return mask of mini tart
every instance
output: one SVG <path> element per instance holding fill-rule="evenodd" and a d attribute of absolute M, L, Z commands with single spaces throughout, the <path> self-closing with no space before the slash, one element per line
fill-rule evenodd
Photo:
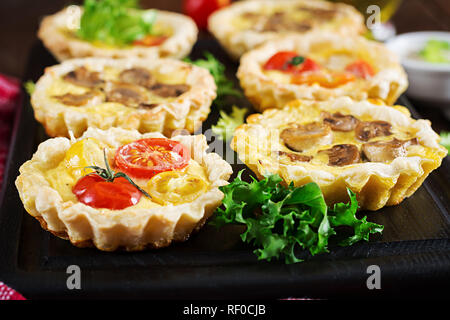
<path fill-rule="evenodd" d="M 355 37 L 341 36 L 329 33 L 317 33 L 300 36 L 292 36 L 269 42 L 260 47 L 245 54 L 242 58 L 237 74 L 245 94 L 257 110 L 263 110 L 269 108 L 281 108 L 290 101 L 297 99 L 316 100 L 320 101 L 342 96 L 348 96 L 355 100 L 380 99 L 391 105 L 406 89 L 408 85 L 407 75 L 395 55 L 383 45 L 376 42 L 367 40 L 362 37 Z M 359 60 L 363 60 L 371 65 L 375 74 L 367 79 L 359 78 L 335 87 L 324 87 L 317 83 L 309 84 L 295 84 L 291 82 L 291 75 L 278 70 L 264 70 L 263 66 L 274 54 L 285 51 L 297 52 L 299 56 L 312 59 L 328 70 L 342 72 L 347 64 Z"/>
<path fill-rule="evenodd" d="M 112 251 L 120 248 L 129 251 L 143 250 L 148 247 L 157 248 L 167 246 L 173 241 L 185 241 L 193 231 L 199 229 L 221 203 L 223 194 L 218 187 L 226 184 L 232 172 L 231 166 L 215 153 L 206 153 L 207 145 L 204 135 L 188 136 L 184 135 L 170 138 L 181 143 L 191 150 L 191 159 L 184 171 L 194 173 L 207 182 L 207 188 L 195 199 L 187 203 L 161 205 L 144 196 L 134 205 L 121 210 L 98 209 L 81 203 L 70 191 L 74 182 L 70 172 L 76 172 L 77 177 L 85 174 L 79 171 L 66 171 L 68 167 L 62 164 L 70 147 L 83 139 L 89 139 L 91 144 L 96 144 L 95 148 L 88 149 L 87 156 L 96 165 L 102 165 L 102 149 L 106 147 L 106 153 L 110 164 L 114 163 L 114 150 L 123 145 L 144 138 L 164 138 L 160 133 L 141 134 L 137 131 L 112 128 L 106 131 L 89 128 L 80 139 L 54 138 L 41 143 L 31 159 L 22 165 L 16 183 L 21 199 L 27 212 L 38 220 L 43 228 L 79 247 L 94 246 L 101 250 Z M 145 189 L 145 182 L 134 180 Z M 57 171 L 62 166 L 65 170 Z"/>
<path fill-rule="evenodd" d="M 293 182 L 297 187 L 313 181 L 317 183 L 321 188 L 328 205 L 348 201 L 347 187 L 356 193 L 360 208 L 372 210 L 377 210 L 385 206 L 395 205 L 414 193 L 431 171 L 439 167 L 448 150 L 439 144 L 439 136 L 432 129 L 429 120 L 413 120 L 407 109 L 400 106 L 379 106 L 366 101 L 355 102 L 346 96 L 325 102 L 293 101 L 282 109 L 269 109 L 260 114 L 249 115 L 247 123 L 237 128 L 230 146 L 238 153 L 240 159 L 260 178 L 268 173 L 279 174 L 287 184 Z"/>
<path fill-rule="evenodd" d="M 359 34 L 365 31 L 363 16 L 353 7 L 342 3 L 332 3 L 324 1 L 286 0 L 257 0 L 236 2 L 213 13 L 208 20 L 208 29 L 215 36 L 232 58 L 237 59 L 246 52 L 267 41 L 277 39 L 282 35 L 303 34 L 313 31 L 322 30 L 331 32 L 335 34 L 339 33 L 349 36 Z"/>
<path fill-rule="evenodd" d="M 83 40 L 76 36 L 75 31 L 79 27 L 79 23 L 82 12 L 82 7 L 72 5 L 52 15 L 44 17 L 39 28 L 38 35 L 45 45 L 58 61 L 61 61 L 73 58 L 92 57 L 127 58 L 150 58 L 167 57 L 180 59 L 188 55 L 197 39 L 198 30 L 193 20 L 185 15 L 165 11 L 157 10 L 157 17 L 155 23 L 156 28 L 160 29 L 169 36 L 162 44 L 154 46 L 129 46 L 121 48 L 98 43 L 94 43 Z"/>
<path fill-rule="evenodd" d="M 136 129 L 143 133 L 157 131 L 170 136 L 174 130 L 185 129 L 192 134 L 209 115 L 211 103 L 216 96 L 216 87 L 213 77 L 206 69 L 173 59 L 125 59 L 85 58 L 69 60 L 62 63 L 45 69 L 45 73 L 37 82 L 31 100 L 36 119 L 44 126 L 49 136 L 69 136 L 69 130 L 78 138 L 89 126 L 104 129 L 112 127 L 121 127 L 127 129 Z"/>

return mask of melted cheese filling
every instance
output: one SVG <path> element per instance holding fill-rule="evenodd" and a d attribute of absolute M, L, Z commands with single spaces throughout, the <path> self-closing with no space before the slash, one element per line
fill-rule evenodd
<path fill-rule="evenodd" d="M 64 158 L 61 162 L 55 163 L 55 167 L 45 172 L 44 176 L 52 188 L 56 190 L 64 201 L 78 202 L 77 197 L 73 194 L 72 189 L 80 178 L 94 171 L 91 169 L 84 169 L 88 166 L 98 166 L 104 168 L 105 164 L 103 158 L 103 149 L 106 148 L 110 163 L 113 163 L 113 157 L 116 150 L 109 147 L 105 144 L 93 138 L 86 138 L 75 143 L 68 149 Z M 203 180 L 209 185 L 209 181 L 204 168 L 195 160 L 191 159 L 187 167 L 181 170 Z M 132 207 L 141 208 L 153 208 L 151 207 L 162 206 L 143 195 L 138 203 Z M 149 179 L 136 179 L 131 177 L 135 183 L 145 190 Z M 117 171 L 113 166 L 111 169 Z"/>

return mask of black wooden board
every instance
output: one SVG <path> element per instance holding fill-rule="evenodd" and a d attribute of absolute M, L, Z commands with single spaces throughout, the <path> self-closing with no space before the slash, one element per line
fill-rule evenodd
<path fill-rule="evenodd" d="M 181 299 L 309 297 L 313 298 L 378 297 L 436 296 L 450 285 L 450 222 L 449 209 L 450 179 L 449 159 L 444 159 L 442 166 L 431 174 L 413 196 L 397 206 L 384 208 L 376 212 L 361 212 L 368 215 L 368 220 L 382 224 L 386 227 L 383 234 L 372 237 L 369 243 L 358 243 L 351 247 L 332 247 L 331 253 L 311 257 L 305 252 L 298 252 L 307 261 L 287 266 L 282 261 L 262 262 L 257 260 L 250 246 L 241 243 L 239 235 L 243 230 L 238 226 L 229 226 L 219 229 L 207 225 L 185 243 L 177 243 L 167 248 L 134 253 L 119 252 L 107 253 L 90 248 L 82 249 L 73 246 L 67 241 L 60 239 L 41 229 L 39 223 L 25 212 L 14 184 L 20 165 L 31 158 L 39 143 L 47 139 L 42 127 L 34 119 L 28 96 L 24 91 L 23 105 L 16 115 L 11 149 L 0 200 L 0 280 L 6 282 L 29 298 L 150 298 L 155 299 L 172 298 Z M 40 43 L 32 48 L 24 80 L 36 80 L 42 75 L 44 67 L 57 63 Z M 237 81 L 234 75 L 237 67 L 214 41 L 208 39 L 197 42 L 191 57 L 196 59 L 207 49 L 226 64 L 229 77 Z M 68 290 L 66 284 L 67 276 L 66 270 L 69 265 L 78 265 L 81 269 L 81 290 Z M 368 290 L 366 284 L 369 265 L 379 265 L 381 272 L 381 290 Z M 218 121 L 218 107 L 214 107 L 203 128 L 205 130 Z M 249 101 L 230 98 L 228 109 L 233 102 L 251 109 Z M 403 96 L 398 103 L 409 106 L 415 117 L 420 117 Z M 234 175 L 246 166 L 233 164 Z M 248 179 L 250 172 L 247 168 L 244 176 Z"/>

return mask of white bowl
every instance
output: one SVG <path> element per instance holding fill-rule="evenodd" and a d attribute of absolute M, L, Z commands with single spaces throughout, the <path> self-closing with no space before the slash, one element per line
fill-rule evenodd
<path fill-rule="evenodd" d="M 386 43 L 387 47 L 399 56 L 400 60 L 408 75 L 409 85 L 407 95 L 414 98 L 429 101 L 438 104 L 443 107 L 450 108 L 450 64 L 442 63 L 431 63 L 420 59 L 417 53 L 425 47 L 427 41 L 433 39 L 438 40 L 442 40 L 450 42 L 450 32 L 432 32 L 415 32 L 402 34 L 391 39 Z"/>

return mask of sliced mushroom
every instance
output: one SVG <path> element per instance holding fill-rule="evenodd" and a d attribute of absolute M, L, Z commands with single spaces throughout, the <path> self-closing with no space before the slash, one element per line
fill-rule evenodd
<path fill-rule="evenodd" d="M 344 115 L 339 112 L 331 115 L 332 114 L 327 113 L 323 113 L 323 121 L 329 125 L 330 125 L 331 129 L 336 131 L 340 131 L 347 132 L 354 130 L 358 122 L 358 119 L 357 119 L 351 115 Z"/>
<path fill-rule="evenodd" d="M 292 126 L 285 129 L 281 132 L 280 137 L 286 145 L 286 146 L 295 151 L 300 152 L 311 147 L 315 145 L 322 145 L 331 144 L 333 140 L 333 135 L 330 126 L 322 123 L 317 122 L 313 122 L 305 125 L 293 124 Z"/>
<path fill-rule="evenodd" d="M 369 122 L 358 122 L 355 128 L 355 133 L 357 138 L 362 141 L 367 141 L 373 138 L 383 136 L 387 136 L 392 134 L 391 130 L 392 126 L 389 122 L 383 121 L 373 121 Z"/>
<path fill-rule="evenodd" d="M 100 80 L 99 72 L 95 72 L 89 71 L 85 66 L 81 66 L 66 74 L 62 78 L 66 81 L 76 85 L 91 88 L 100 87 L 104 82 L 101 78 Z"/>
<path fill-rule="evenodd" d="M 277 32 L 290 31 L 304 32 L 311 29 L 311 24 L 306 21 L 295 21 L 288 18 L 285 12 L 276 12 L 268 17 L 268 18 L 261 31 Z"/>
<path fill-rule="evenodd" d="M 155 83 L 155 81 L 151 74 L 148 70 L 143 68 L 136 67 L 134 68 L 126 69 L 119 74 L 119 78 L 121 82 L 126 83 L 133 84 L 141 86 L 148 88 L 151 88 Z"/>
<path fill-rule="evenodd" d="M 296 162 L 309 162 L 312 158 L 312 156 L 303 155 L 290 152 L 279 151 L 277 152 L 278 156 L 287 156 L 291 161 Z"/>
<path fill-rule="evenodd" d="M 98 94 L 92 91 L 90 91 L 82 94 L 78 94 L 66 93 L 67 94 L 52 96 L 60 102 L 66 105 L 73 106 L 81 106 L 86 104 L 90 99 L 94 98 L 94 97 Z"/>
<path fill-rule="evenodd" d="M 140 103 L 139 106 L 140 108 L 147 109 L 152 109 L 157 107 L 158 105 L 159 107 L 159 104 L 153 103 Z"/>
<path fill-rule="evenodd" d="M 307 12 L 314 16 L 313 17 L 314 19 L 323 20 L 330 20 L 334 18 L 338 12 L 338 10 L 336 9 L 332 9 L 316 8 L 300 5 L 301 6 L 297 6 L 297 10 Z"/>
<path fill-rule="evenodd" d="M 115 102 L 123 104 L 130 107 L 138 107 L 140 104 L 145 103 L 148 98 L 146 90 L 142 87 L 130 84 L 122 83 L 111 83 L 106 91 L 106 98 L 107 102 Z"/>
<path fill-rule="evenodd" d="M 374 162 L 388 162 L 393 160 L 398 157 L 403 157 L 407 155 L 407 147 L 414 144 L 417 144 L 417 139 L 405 140 L 399 140 L 395 138 L 393 140 L 387 141 L 381 141 L 369 142 L 362 145 L 362 150 L 364 155 L 369 161 Z"/>
<path fill-rule="evenodd" d="M 172 97 L 177 97 L 184 93 L 190 89 L 190 86 L 185 84 L 166 84 L 158 83 L 154 85 L 150 88 L 150 89 L 153 93 L 157 95 L 165 98 Z"/>
<path fill-rule="evenodd" d="M 360 162 L 361 159 L 359 150 L 357 146 L 352 144 L 340 144 L 338 145 L 334 145 L 332 148 L 324 150 L 320 150 L 319 153 L 323 152 L 327 154 L 329 158 L 328 165 L 333 166 L 343 166 L 352 164 Z"/>

